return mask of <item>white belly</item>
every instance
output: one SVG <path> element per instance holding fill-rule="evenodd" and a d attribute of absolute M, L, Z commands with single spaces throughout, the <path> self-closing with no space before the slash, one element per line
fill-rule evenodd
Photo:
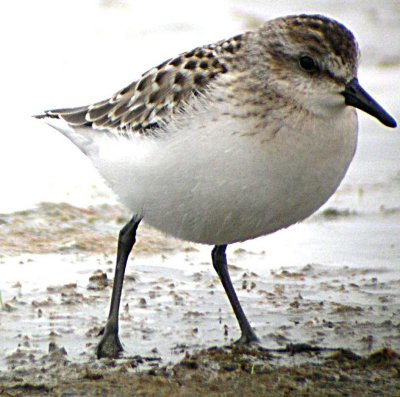
<path fill-rule="evenodd" d="M 170 235 L 186 240 L 210 244 L 227 244 L 253 238 L 273 232 L 306 218 L 320 207 L 335 191 L 349 166 L 356 147 L 357 122 L 354 110 L 343 109 L 339 117 L 332 118 L 323 128 L 313 119 L 306 125 L 297 126 L 294 122 L 263 140 L 261 135 L 252 136 L 242 135 L 239 121 L 220 118 L 206 128 L 201 117 L 190 121 L 190 132 L 182 122 L 169 127 L 168 133 L 156 139 L 139 137 L 112 139 L 102 145 L 92 160 L 121 200 L 131 211 L 143 217 L 145 222 Z"/>

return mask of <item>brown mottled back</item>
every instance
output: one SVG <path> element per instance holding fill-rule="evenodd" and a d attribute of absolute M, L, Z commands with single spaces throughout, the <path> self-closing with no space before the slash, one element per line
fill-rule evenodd
<path fill-rule="evenodd" d="M 201 93 L 216 76 L 228 72 L 228 67 L 224 59 L 224 53 L 228 56 L 240 49 L 242 34 L 231 39 L 203 47 L 199 47 L 168 60 L 144 73 L 140 78 L 116 93 L 109 99 L 83 107 L 49 110 L 42 117 L 62 118 L 72 127 L 78 127 L 83 126 L 101 130 L 108 129 L 115 129 L 121 131 L 139 131 L 151 128 L 166 120 L 193 95 Z"/>

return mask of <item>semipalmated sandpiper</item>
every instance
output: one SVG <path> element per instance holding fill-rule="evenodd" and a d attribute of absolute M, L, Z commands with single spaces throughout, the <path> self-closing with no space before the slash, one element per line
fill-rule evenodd
<path fill-rule="evenodd" d="M 142 220 L 167 234 L 186 240 L 213 245 L 212 261 L 225 289 L 241 328 L 240 342 L 249 343 L 258 340 L 239 303 L 228 272 L 225 251 L 226 245 L 268 234 L 303 220 L 317 210 L 334 193 L 346 172 L 356 149 L 358 123 L 355 107 L 365 111 L 389 127 L 396 127 L 396 121 L 361 88 L 357 79 L 359 50 L 353 34 L 340 23 L 319 15 L 296 15 L 270 20 L 256 30 L 192 50 L 170 59 L 155 67 L 108 99 L 88 106 L 47 111 L 39 116 L 66 136 L 89 158 L 126 207 L 133 213 L 133 217 L 121 231 L 119 237 L 116 269 L 109 315 L 102 338 L 97 348 L 97 357 L 116 357 L 122 349 L 118 334 L 118 316 L 126 262 L 135 242 L 136 229 Z"/>

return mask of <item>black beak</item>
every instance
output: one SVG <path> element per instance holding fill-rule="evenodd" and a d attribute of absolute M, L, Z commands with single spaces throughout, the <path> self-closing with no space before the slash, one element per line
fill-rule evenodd
<path fill-rule="evenodd" d="M 346 84 L 346 87 L 342 94 L 345 98 L 346 105 L 352 106 L 362 110 L 374 117 L 378 119 L 380 122 L 389 127 L 394 128 L 397 126 L 395 119 L 388 114 L 361 86 L 360 85 L 357 78 L 353 78 L 350 82 Z"/>

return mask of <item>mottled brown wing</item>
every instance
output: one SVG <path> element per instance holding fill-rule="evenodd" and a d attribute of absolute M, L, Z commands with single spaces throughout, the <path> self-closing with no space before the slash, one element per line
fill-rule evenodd
<path fill-rule="evenodd" d="M 224 54 L 229 57 L 239 49 L 242 35 L 204 47 L 200 47 L 170 59 L 143 74 L 140 79 L 132 83 L 106 100 L 86 106 L 74 108 L 49 110 L 43 115 L 35 117 L 42 118 L 48 117 L 64 119 L 71 127 L 89 127 L 100 130 L 141 131 L 155 127 L 162 121 L 166 121 L 191 95 L 201 93 L 216 76 L 227 72 L 228 68 L 227 64 L 224 60 Z"/>

